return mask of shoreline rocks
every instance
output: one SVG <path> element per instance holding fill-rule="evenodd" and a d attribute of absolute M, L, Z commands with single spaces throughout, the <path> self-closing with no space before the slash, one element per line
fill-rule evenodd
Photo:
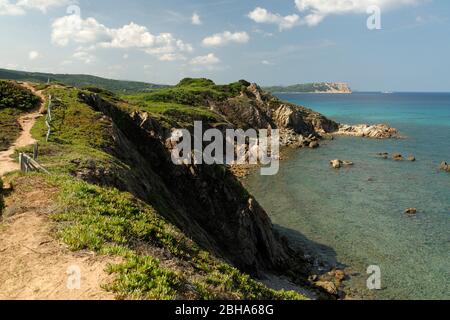
<path fill-rule="evenodd" d="M 400 138 L 398 130 L 389 126 L 385 124 L 369 125 L 370 124 L 349 125 L 341 124 L 338 130 L 334 134 L 338 135 L 359 137 L 377 139 L 383 139 Z"/>

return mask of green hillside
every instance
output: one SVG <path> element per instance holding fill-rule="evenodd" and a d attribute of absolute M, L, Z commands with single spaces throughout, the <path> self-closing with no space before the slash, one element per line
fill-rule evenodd
<path fill-rule="evenodd" d="M 48 73 L 41 73 L 18 71 L 4 69 L 0 69 L 0 79 L 22 81 L 28 81 L 44 83 L 48 81 L 53 82 L 59 82 L 67 85 L 81 88 L 84 87 L 97 87 L 118 93 L 128 93 L 147 92 L 166 87 L 168 86 L 134 81 L 127 81 L 107 79 L 95 76 L 87 75 L 54 74 Z"/>

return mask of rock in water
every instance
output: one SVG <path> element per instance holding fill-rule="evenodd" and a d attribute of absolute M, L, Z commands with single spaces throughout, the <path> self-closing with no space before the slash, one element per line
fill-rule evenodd
<path fill-rule="evenodd" d="M 411 156 L 408 157 L 408 161 L 415 162 L 416 160 L 416 158 L 415 157 L 411 155 Z"/>
<path fill-rule="evenodd" d="M 319 143 L 316 141 L 312 141 L 309 145 L 310 148 L 315 149 L 319 147 Z"/>
<path fill-rule="evenodd" d="M 358 125 L 340 125 L 339 129 L 335 134 L 342 135 L 360 137 L 379 139 L 399 138 L 399 133 L 397 129 L 389 127 L 390 126 L 383 124 L 373 125 L 363 124 Z"/>
<path fill-rule="evenodd" d="M 335 159 L 337 160 L 332 160 L 331 159 L 330 164 L 334 169 L 338 169 L 341 168 L 342 162 L 343 161 L 339 160 Z"/>
<path fill-rule="evenodd" d="M 417 209 L 415 208 L 408 208 L 410 209 L 406 209 L 404 213 L 410 215 L 416 215 L 417 213 Z"/>
<path fill-rule="evenodd" d="M 440 166 L 440 169 L 444 171 L 450 172 L 450 165 L 446 162 L 442 162 Z"/>
<path fill-rule="evenodd" d="M 403 160 L 403 156 L 400 154 L 394 154 L 393 157 L 394 160 L 397 161 L 401 161 Z"/>
<path fill-rule="evenodd" d="M 341 162 L 343 163 L 342 164 L 345 166 L 352 166 L 355 164 L 351 161 L 345 160 Z"/>

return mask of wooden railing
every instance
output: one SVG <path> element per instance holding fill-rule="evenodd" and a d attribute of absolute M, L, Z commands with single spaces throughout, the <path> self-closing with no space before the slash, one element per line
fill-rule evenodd
<path fill-rule="evenodd" d="M 45 122 L 47 126 L 48 129 L 46 137 L 46 142 L 48 142 L 51 132 L 52 111 L 52 97 L 53 96 L 49 95 L 49 99 L 48 103 L 47 114 Z"/>
<path fill-rule="evenodd" d="M 19 156 L 19 160 L 20 170 L 25 173 L 32 172 L 42 172 L 51 175 L 49 171 L 45 169 L 42 165 L 37 162 L 38 148 L 38 144 L 35 144 L 34 147 L 33 153 L 33 157 L 30 157 L 28 154 L 24 153 L 20 153 Z"/>

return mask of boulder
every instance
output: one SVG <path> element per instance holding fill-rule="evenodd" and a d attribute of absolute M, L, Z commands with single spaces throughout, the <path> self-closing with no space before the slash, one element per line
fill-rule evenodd
<path fill-rule="evenodd" d="M 313 149 L 315 149 L 319 147 L 320 146 L 318 142 L 316 141 L 312 141 L 311 143 L 310 141 L 309 147 Z"/>
<path fill-rule="evenodd" d="M 337 160 L 332 160 L 331 159 L 330 164 L 334 169 L 338 169 L 341 168 L 342 164 L 342 161 L 340 160 L 335 159 Z"/>
<path fill-rule="evenodd" d="M 410 208 L 406 209 L 404 213 L 410 215 L 416 215 L 417 213 L 417 209 L 415 208 Z"/>
<path fill-rule="evenodd" d="M 338 289 L 334 283 L 330 281 L 319 281 L 315 283 L 315 285 L 322 288 L 329 293 L 333 295 L 337 295 L 338 291 Z"/>

